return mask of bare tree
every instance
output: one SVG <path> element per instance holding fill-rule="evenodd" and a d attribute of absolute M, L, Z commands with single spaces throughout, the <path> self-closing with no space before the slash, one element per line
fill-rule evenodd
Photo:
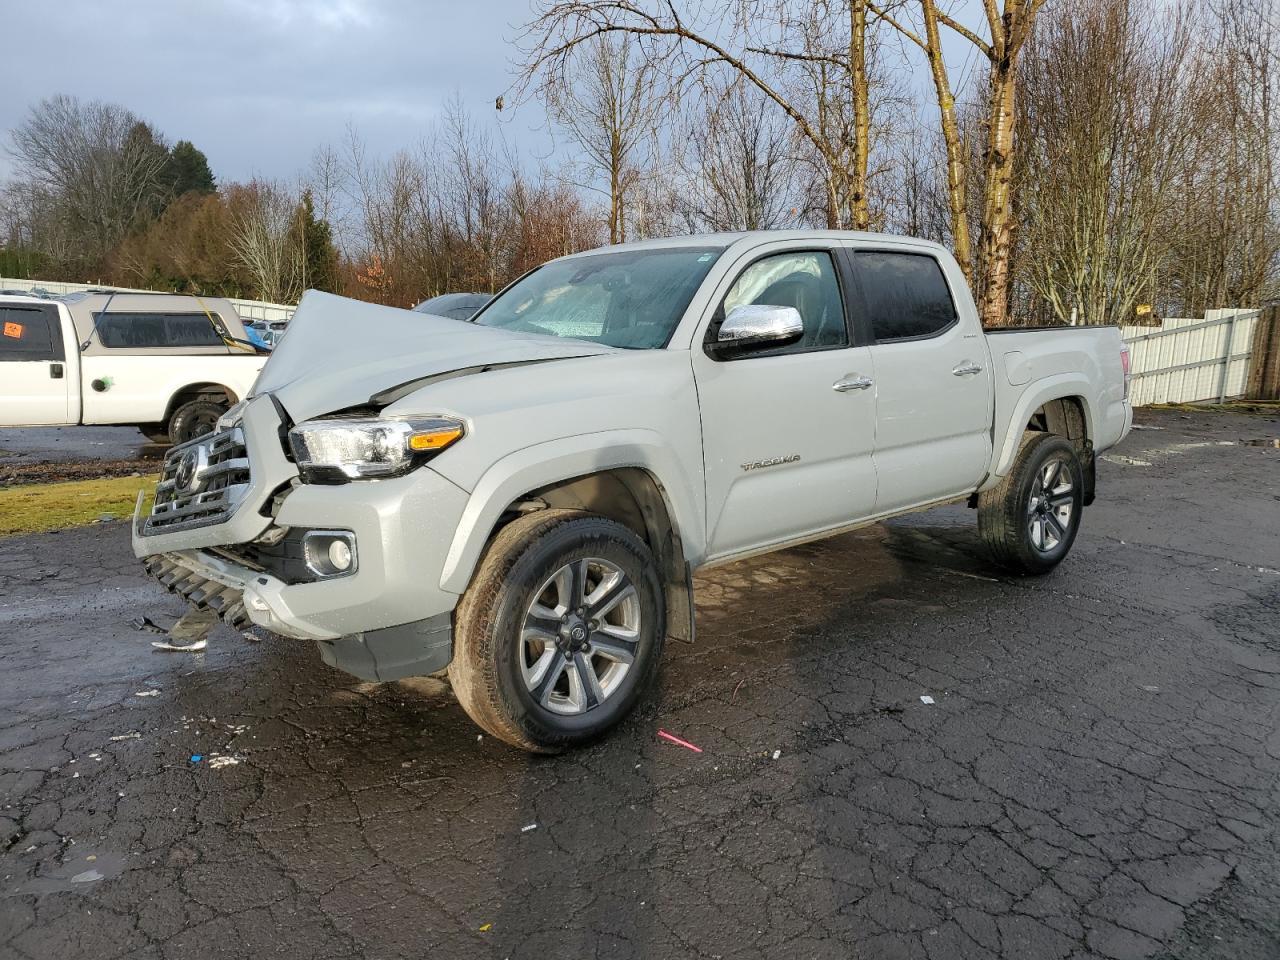
<path fill-rule="evenodd" d="M 749 230 L 775 228 L 795 221 L 797 163 L 790 126 L 763 96 L 737 78 L 725 90 L 708 90 L 698 109 L 685 122 L 688 167 L 681 204 L 688 212 L 690 226 L 712 230 Z"/>
<path fill-rule="evenodd" d="M 614 35 L 625 35 L 635 44 L 644 62 L 661 70 L 663 79 L 678 88 L 689 79 L 725 70 L 754 87 L 790 119 L 831 173 L 827 225 L 865 228 L 869 222 L 867 190 L 871 108 L 866 60 L 867 0 L 814 0 L 797 6 L 754 0 L 721 0 L 698 8 L 688 16 L 667 0 L 540 0 L 523 36 L 525 56 L 520 84 L 528 86 L 544 75 L 562 75 L 578 49 Z M 824 123 L 823 107 L 848 104 L 848 122 Z M 810 91 L 815 82 L 825 97 L 816 101 L 795 82 L 796 70 L 807 71 Z"/>
<path fill-rule="evenodd" d="M 626 213 L 628 196 L 647 160 L 644 154 L 653 141 L 662 103 L 653 63 L 644 60 L 625 38 L 601 35 L 574 51 L 574 55 L 552 61 L 541 75 L 540 94 L 553 121 L 567 132 L 582 153 L 588 173 L 587 183 L 608 196 L 609 210 L 608 226 L 610 242 L 619 243 L 627 239 Z M 603 180 L 603 187 L 594 186 Z"/>
<path fill-rule="evenodd" d="M 1179 99 L 1194 137 L 1193 147 L 1176 176 L 1179 208 L 1162 227 L 1175 239 L 1175 254 L 1161 274 L 1162 292 L 1187 312 L 1195 315 L 1211 307 L 1256 305 L 1280 294 L 1275 281 L 1280 258 L 1280 180 L 1277 153 L 1280 142 L 1275 106 L 1280 90 L 1280 14 L 1268 0 L 1216 0 L 1204 5 L 1197 34 L 1201 40 L 1187 89 Z"/>
<path fill-rule="evenodd" d="M 11 133 L 11 151 L 19 176 L 49 204 L 42 216 L 62 220 L 66 228 L 78 237 L 83 247 L 77 259 L 84 264 L 97 261 L 131 229 L 156 212 L 164 187 L 163 175 L 168 163 L 168 151 L 153 130 L 131 112 L 116 105 L 59 95 L 38 103 Z"/>
<path fill-rule="evenodd" d="M 975 287 L 980 315 L 985 325 L 1003 326 L 1007 321 L 1012 278 L 1011 267 L 1014 237 L 1013 180 L 1019 58 L 1045 0 L 983 0 L 982 7 L 988 33 L 987 39 L 941 9 L 935 0 L 919 0 L 920 25 L 916 27 L 894 14 L 897 4 L 868 4 L 871 12 L 921 49 L 929 63 L 947 157 L 947 177 L 952 223 L 952 242 L 956 258 Z M 987 89 L 985 101 L 986 144 L 983 154 L 982 199 L 979 236 L 976 253 L 969 227 L 968 170 L 970 161 L 956 111 L 956 96 L 944 56 L 943 27 L 973 45 L 987 61 Z"/>
<path fill-rule="evenodd" d="M 1088 323 L 1128 322 L 1137 303 L 1153 301 L 1157 270 L 1169 259 L 1179 235 L 1168 229 L 1180 189 L 1177 174 L 1191 154 L 1203 117 L 1188 109 L 1193 26 L 1189 3 L 1158 9 L 1152 0 L 1079 0 L 1069 9 L 1055 6 L 1038 26 L 1023 64 L 1021 209 L 1027 282 L 1059 319 Z"/>
<path fill-rule="evenodd" d="M 229 247 L 235 262 L 242 267 L 260 299 L 281 303 L 294 302 L 301 296 L 305 272 L 305 251 L 302 239 L 295 231 L 297 198 L 280 184 L 256 179 L 248 184 L 234 187 L 228 191 Z"/>

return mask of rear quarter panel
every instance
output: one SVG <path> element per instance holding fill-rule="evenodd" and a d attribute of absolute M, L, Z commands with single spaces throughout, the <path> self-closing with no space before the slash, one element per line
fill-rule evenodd
<path fill-rule="evenodd" d="M 1011 469 L 1025 426 L 1036 409 L 1048 401 L 1065 397 L 1079 397 L 1083 405 L 1088 435 L 1099 452 L 1117 444 L 1128 431 L 1132 418 L 1131 408 L 1124 396 L 1123 371 L 1120 357 L 1122 344 L 1118 328 L 1112 327 L 1078 327 L 989 333 L 986 337 L 995 376 L 995 438 L 990 484 Z"/>

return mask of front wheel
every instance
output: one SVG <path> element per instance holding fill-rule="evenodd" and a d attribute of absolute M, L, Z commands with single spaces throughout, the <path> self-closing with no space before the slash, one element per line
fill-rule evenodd
<path fill-rule="evenodd" d="M 606 518 L 577 511 L 554 509 L 533 513 L 507 524 L 489 547 L 457 610 L 449 680 L 462 706 L 476 723 L 505 742 L 535 752 L 553 753 L 592 740 L 616 725 L 634 706 L 657 670 L 665 629 L 665 600 L 654 558 L 645 543 L 628 528 Z"/>
<path fill-rule="evenodd" d="M 996 486 L 979 494 L 978 515 L 979 532 L 996 562 L 1016 573 L 1037 575 L 1047 573 L 1066 557 L 1078 532 L 1083 504 L 1083 472 L 1076 449 L 1069 440 L 1056 434 L 1035 433 L 1028 435 L 1009 474 Z"/>

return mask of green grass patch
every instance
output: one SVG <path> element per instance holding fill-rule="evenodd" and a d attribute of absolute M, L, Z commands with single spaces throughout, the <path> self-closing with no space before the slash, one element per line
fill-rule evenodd
<path fill-rule="evenodd" d="M 146 491 L 146 503 L 150 503 L 157 476 L 145 476 L 109 478 L 45 484 L 32 484 L 0 488 L 0 537 L 62 529 L 99 522 L 104 516 L 126 520 L 132 517 L 138 492 Z"/>

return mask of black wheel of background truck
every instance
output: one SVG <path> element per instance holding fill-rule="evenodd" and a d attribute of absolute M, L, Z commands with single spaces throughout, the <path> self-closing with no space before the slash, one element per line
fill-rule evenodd
<path fill-rule="evenodd" d="M 217 421 L 228 408 L 223 404 L 208 400 L 194 400 L 179 406 L 172 415 L 169 421 L 169 438 L 172 444 L 177 445 L 209 433 L 215 429 Z"/>
<path fill-rule="evenodd" d="M 999 485 L 980 494 L 978 504 L 979 533 L 995 561 L 1015 573 L 1037 575 L 1049 572 L 1066 557 L 1078 532 L 1083 506 L 1083 472 L 1076 449 L 1068 439 L 1056 434 L 1028 433 L 1010 472 Z"/>
<path fill-rule="evenodd" d="M 656 673 L 665 632 L 665 599 L 656 564 L 646 544 L 628 528 L 601 516 L 572 510 L 550 509 L 523 516 L 503 528 L 490 544 L 455 614 L 454 654 L 449 670 L 449 680 L 464 710 L 486 731 L 510 744 L 533 752 L 552 753 L 593 740 L 617 724 L 633 707 Z"/>

